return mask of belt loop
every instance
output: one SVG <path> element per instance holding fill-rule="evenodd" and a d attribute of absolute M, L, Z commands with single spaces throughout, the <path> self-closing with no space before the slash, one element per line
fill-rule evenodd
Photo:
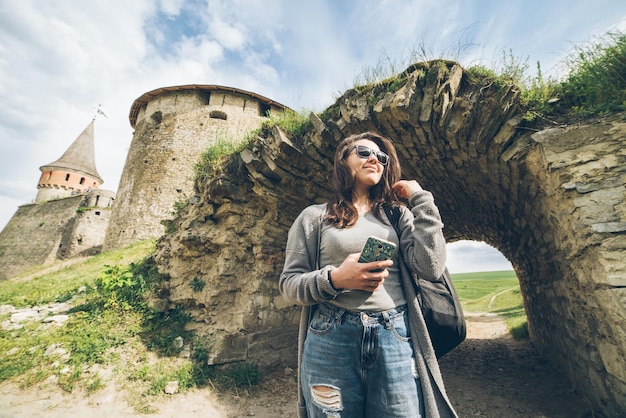
<path fill-rule="evenodd" d="M 337 325 L 340 325 L 341 323 L 341 319 L 346 310 L 343 309 L 336 309 L 335 317 L 335 321 Z"/>
<path fill-rule="evenodd" d="M 382 314 L 385 326 L 386 329 L 388 330 L 392 329 L 392 325 L 389 313 L 387 312 L 389 311 L 383 311 Z"/>
<path fill-rule="evenodd" d="M 343 309 L 338 307 L 331 304 L 324 304 L 320 305 L 323 306 L 327 313 L 333 316 L 336 324 L 341 324 L 341 319 L 344 314 L 346 311 Z"/>

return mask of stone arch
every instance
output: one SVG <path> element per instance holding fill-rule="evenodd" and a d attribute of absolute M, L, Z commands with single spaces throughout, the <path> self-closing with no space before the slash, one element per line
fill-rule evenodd
<path fill-rule="evenodd" d="M 161 271 L 169 274 L 170 303 L 185 306 L 197 320 L 196 331 L 213 342 L 212 363 L 252 360 L 267 368 L 294 364 L 298 308 L 285 305 L 277 289 L 287 231 L 299 211 L 307 205 L 327 200 L 329 173 L 336 144 L 347 135 L 372 129 L 395 140 L 405 178 L 414 178 L 433 193 L 444 220 L 446 240 L 469 239 L 483 241 L 498 249 L 512 263 L 519 278 L 533 342 L 544 354 L 558 364 L 595 409 L 614 417 L 626 414 L 626 288 L 624 253 L 626 246 L 625 160 L 626 124 L 618 117 L 544 130 L 530 129 L 522 125 L 519 92 L 512 86 L 473 82 L 457 63 L 440 61 L 413 65 L 394 81 L 348 91 L 323 114 L 323 120 L 311 114 L 311 127 L 302 139 L 293 139 L 277 128 L 264 132 L 252 146 L 228 161 L 219 176 L 196 184 L 197 197 L 175 221 L 178 231 L 160 240 L 155 258 Z M 203 291 L 195 293 L 188 284 L 196 276 L 208 281 Z"/>

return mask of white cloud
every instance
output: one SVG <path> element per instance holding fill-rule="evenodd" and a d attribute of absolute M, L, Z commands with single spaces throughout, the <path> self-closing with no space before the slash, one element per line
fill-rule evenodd
<path fill-rule="evenodd" d="M 216 42 L 211 40 L 199 38 L 186 38 L 181 40 L 176 46 L 176 51 L 175 55 L 179 65 L 173 67 L 170 61 L 159 61 L 159 65 L 168 70 L 173 72 L 177 72 L 184 76 L 189 75 L 187 70 L 178 68 L 181 63 L 187 63 L 190 67 L 192 74 L 197 74 L 196 77 L 210 69 L 218 62 L 224 58 L 224 52 L 222 47 Z M 193 65 L 204 67 L 205 71 L 199 71 Z"/>
<path fill-rule="evenodd" d="M 493 271 L 512 270 L 513 268 L 510 262 L 495 248 L 483 242 L 462 240 L 447 244 L 447 267 L 451 273 L 461 273 L 472 272 Z"/>
<path fill-rule="evenodd" d="M 246 36 L 243 30 L 241 29 L 226 23 L 219 19 L 214 18 L 209 24 L 209 33 L 222 45 L 227 49 L 236 50 L 242 50 L 246 43 Z"/>
<path fill-rule="evenodd" d="M 159 0 L 159 7 L 163 13 L 169 16 L 176 16 L 180 14 L 180 11 L 184 4 L 186 0 Z"/>

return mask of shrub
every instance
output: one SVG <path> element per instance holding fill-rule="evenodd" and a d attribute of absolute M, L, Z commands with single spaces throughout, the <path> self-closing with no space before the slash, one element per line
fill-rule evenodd
<path fill-rule="evenodd" d="M 626 109 L 626 34 L 618 33 L 610 33 L 598 41 L 576 49 L 577 54 L 568 61 L 571 70 L 569 76 L 562 86 L 562 95 L 574 114 L 579 114 L 583 116 L 604 115 Z"/>
<path fill-rule="evenodd" d="M 193 291 L 196 292 L 202 291 L 206 285 L 206 282 L 202 280 L 197 277 L 194 277 L 189 284 Z"/>
<path fill-rule="evenodd" d="M 561 82 L 551 79 L 544 79 L 539 62 L 537 66 L 537 76 L 526 83 L 523 87 L 522 100 L 528 111 L 525 119 L 532 120 L 538 117 L 554 116 L 587 117 L 604 116 L 621 111 L 626 110 L 626 34 L 620 33 L 609 33 L 594 42 L 576 48 L 573 54 L 564 61 L 570 72 Z"/>
<path fill-rule="evenodd" d="M 311 123 L 308 117 L 310 112 L 304 111 L 299 113 L 292 110 L 286 109 L 285 111 L 275 116 L 271 116 L 269 120 L 264 122 L 261 128 L 261 132 L 268 130 L 275 125 L 278 126 L 294 140 L 302 139 L 305 133 L 311 129 Z"/>
<path fill-rule="evenodd" d="M 194 167 L 196 178 L 201 180 L 212 176 L 220 168 L 223 161 L 233 154 L 241 152 L 246 147 L 249 145 L 254 137 L 251 134 L 241 142 L 235 142 L 231 139 L 227 138 L 220 138 L 202 154 L 200 161 Z"/>

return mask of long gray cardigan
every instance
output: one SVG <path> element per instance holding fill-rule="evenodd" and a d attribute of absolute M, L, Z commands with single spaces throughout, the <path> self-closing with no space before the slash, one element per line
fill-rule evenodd
<path fill-rule="evenodd" d="M 416 272 L 422 279 L 437 280 L 443 273 L 445 266 L 445 240 L 442 232 L 443 224 L 431 192 L 422 190 L 411 196 L 409 202 L 411 210 L 403 206 L 399 224 L 401 235 L 399 256 L 403 260 L 400 264 L 402 282 L 408 307 L 409 322 L 413 346 L 424 398 L 426 418 L 445 418 L 457 416 L 447 396 L 437 360 L 427 330 L 416 295 L 412 275 L 408 269 Z M 303 306 L 300 319 L 298 343 L 298 363 L 301 364 L 303 347 L 314 305 L 334 299 L 341 292 L 334 289 L 329 280 L 329 274 L 336 266 L 319 266 L 319 248 L 322 223 L 326 213 L 326 204 L 308 206 L 302 211 L 290 229 L 287 242 L 285 264 L 279 282 L 279 288 L 284 298 L 289 302 Z M 298 371 L 299 403 L 299 417 L 306 418 L 307 414 L 301 386 L 300 371 Z"/>

